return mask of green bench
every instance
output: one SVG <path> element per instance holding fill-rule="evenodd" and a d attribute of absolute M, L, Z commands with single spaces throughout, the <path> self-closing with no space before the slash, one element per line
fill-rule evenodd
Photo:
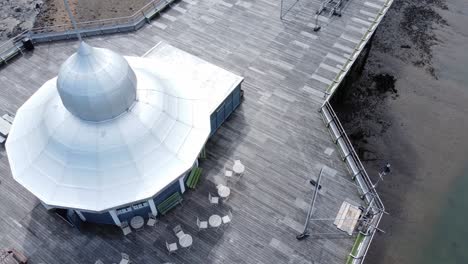
<path fill-rule="evenodd" d="M 183 199 L 179 192 L 176 192 L 170 196 L 162 202 L 157 206 L 158 212 L 164 215 L 170 210 L 179 204 L 181 204 Z"/>
<path fill-rule="evenodd" d="M 207 157 L 206 150 L 204 146 L 199 155 L 200 160 L 201 159 L 206 159 Z"/>
<path fill-rule="evenodd" d="M 193 168 L 189 176 L 187 177 L 186 184 L 188 188 L 195 189 L 195 188 L 198 183 L 201 176 L 202 170 L 202 168 L 196 167 L 197 168 Z"/>
<path fill-rule="evenodd" d="M 353 245 L 351 252 L 347 258 L 346 264 L 351 264 L 356 256 L 356 255 L 358 252 L 359 247 L 363 240 L 364 240 L 365 237 L 366 236 L 359 232 Z"/>

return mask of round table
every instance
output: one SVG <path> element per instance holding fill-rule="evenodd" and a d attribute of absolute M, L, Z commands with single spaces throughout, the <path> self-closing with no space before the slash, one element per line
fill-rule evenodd
<path fill-rule="evenodd" d="M 190 247 L 192 245 L 193 241 L 193 240 L 192 236 L 188 234 L 183 234 L 185 235 L 180 236 L 179 241 L 180 246 L 184 248 Z"/>
<path fill-rule="evenodd" d="M 230 188 L 226 186 L 222 185 L 219 185 L 218 188 L 218 195 L 223 198 L 225 198 L 229 196 L 230 194 Z"/>
<path fill-rule="evenodd" d="M 144 218 L 140 216 L 134 216 L 130 221 L 130 226 L 135 229 L 138 229 L 143 227 L 144 223 Z"/>
<path fill-rule="evenodd" d="M 217 215 L 213 215 L 209 217 L 208 221 L 210 226 L 213 227 L 219 227 L 221 225 L 222 221 L 222 220 L 221 216 Z"/>
<path fill-rule="evenodd" d="M 233 171 L 238 174 L 240 174 L 244 172 L 245 168 L 245 167 L 242 163 L 238 162 L 235 162 L 233 166 Z"/>

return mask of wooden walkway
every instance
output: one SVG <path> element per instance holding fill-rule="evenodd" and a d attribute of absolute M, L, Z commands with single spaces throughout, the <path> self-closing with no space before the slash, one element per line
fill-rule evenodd
<path fill-rule="evenodd" d="M 320 1 L 305 2 L 290 11 L 283 21 L 279 20 L 279 1 L 263 0 L 181 0 L 159 18 L 135 33 L 98 37 L 86 39 L 91 45 L 109 48 L 122 54 L 140 56 L 161 40 L 244 77 L 245 100 L 207 144 L 208 158 L 201 163 L 204 175 L 197 190 L 188 192 L 184 197 L 184 204 L 163 217 L 157 225 L 126 237 L 116 227 L 88 225 L 81 231 L 68 226 L 56 216 L 46 211 L 33 196 L 12 179 L 5 151 L 0 149 L 0 247 L 15 247 L 30 257 L 31 263 L 94 263 L 98 258 L 107 263 L 120 262 L 120 252 L 128 253 L 135 263 L 343 263 L 353 244 L 353 239 L 344 234 L 313 236 L 303 241 L 296 240 L 307 212 L 307 205 L 312 196 L 312 187 L 307 181 L 317 176 L 321 167 L 326 166 L 327 181 L 323 182 L 314 218 L 334 218 L 345 199 L 359 201 L 357 190 L 353 184 L 317 111 L 323 99 L 323 92 L 368 26 L 371 16 L 376 14 L 383 2 L 379 0 L 351 0 L 343 12 L 343 17 L 321 18 L 322 29 L 318 34 L 313 32 L 313 15 Z M 38 45 L 36 49 L 10 62 L 8 66 L 0 69 L 0 110 L 13 112 L 46 81 L 57 74 L 61 63 L 77 49 L 79 43 L 72 41 Z M 209 191 L 215 192 L 215 184 L 221 182 L 224 165 L 231 166 L 234 159 L 241 159 L 246 166 L 246 172 L 242 181 L 232 187 L 230 200 L 225 204 L 215 207 L 209 205 L 207 197 Z M 164 241 L 175 242 L 176 238 L 170 231 L 175 224 L 181 224 L 185 231 L 194 235 L 194 246 L 190 251 L 168 256 Z M 225 214 L 231 209 L 233 213 L 233 222 L 228 228 L 197 233 L 195 218 L 207 219 L 212 213 Z M 315 222 L 311 227 L 312 233 L 323 230 L 336 231 L 331 222 Z"/>

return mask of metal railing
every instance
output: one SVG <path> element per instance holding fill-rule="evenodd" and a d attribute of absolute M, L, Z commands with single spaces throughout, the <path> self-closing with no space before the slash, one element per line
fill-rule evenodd
<path fill-rule="evenodd" d="M 174 1 L 175 0 L 153 0 L 129 16 L 120 17 L 90 21 L 76 23 L 82 36 L 89 36 L 122 32 L 134 31 L 142 27 L 145 23 L 149 23 L 151 19 Z M 68 39 L 76 38 L 76 34 L 71 23 L 72 22 L 66 24 L 32 28 L 32 29 L 21 32 L 16 36 L 0 44 L 0 64 L 4 62 L 5 63 L 17 54 L 20 53 L 23 47 L 21 40 L 27 37 L 36 42 L 43 42 Z"/>
<path fill-rule="evenodd" d="M 331 105 L 329 100 L 325 100 L 319 110 L 322 114 L 323 119 L 334 142 L 334 143 L 338 145 L 344 162 L 345 162 L 353 180 L 355 180 L 363 197 L 367 203 L 368 207 L 372 214 L 372 218 L 370 219 L 366 233 L 363 233 L 365 237 L 358 250 L 356 256 L 349 254 L 354 259 L 352 263 L 362 263 L 366 256 L 372 240 L 377 230 L 385 209 L 384 205 L 379 196 L 370 178 L 346 133 Z"/>
<path fill-rule="evenodd" d="M 393 0 L 386 0 L 383 6 L 374 19 L 368 29 L 364 35 L 356 45 L 353 51 L 332 82 L 326 89 L 325 95 L 329 98 L 335 91 L 338 87 L 341 82 L 348 72 L 350 68 L 359 55 L 362 50 L 363 49 L 374 32 L 382 19 L 393 2 Z"/>

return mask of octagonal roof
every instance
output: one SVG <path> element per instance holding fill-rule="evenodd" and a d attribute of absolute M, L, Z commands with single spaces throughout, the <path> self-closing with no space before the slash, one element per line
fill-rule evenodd
<path fill-rule="evenodd" d="M 190 169 L 204 145 L 210 133 L 209 117 L 210 113 L 209 104 L 189 87 L 175 89 L 172 81 L 154 71 L 150 65 L 155 65 L 154 61 L 135 57 L 130 64 L 136 78 L 137 99 L 133 106 L 117 117 L 103 122 L 89 122 L 71 113 L 65 106 L 57 90 L 57 78 L 49 80 L 18 109 L 6 146 L 9 161 L 14 179 L 20 183 L 45 203 L 51 206 L 71 208 L 90 211 L 101 211 L 152 197 Z"/>

